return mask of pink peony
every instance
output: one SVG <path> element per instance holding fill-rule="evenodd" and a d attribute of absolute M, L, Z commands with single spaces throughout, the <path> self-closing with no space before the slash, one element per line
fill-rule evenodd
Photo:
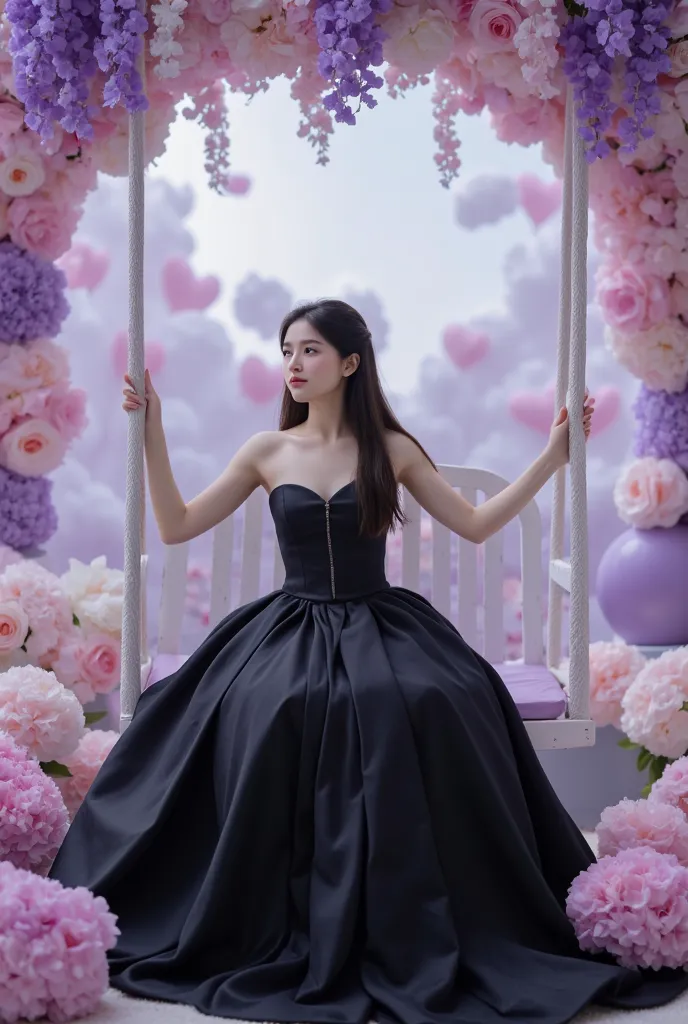
<path fill-rule="evenodd" d="M 84 389 L 70 388 L 63 384 L 52 390 L 47 399 L 45 410 L 47 419 L 58 432 L 65 442 L 70 442 L 80 436 L 88 423 L 86 413 L 87 395 Z"/>
<path fill-rule="evenodd" d="M 514 38 L 522 21 L 522 17 L 515 8 L 503 0 L 477 0 L 470 14 L 468 21 L 468 27 L 478 45 L 478 49 L 482 54 L 506 50 L 515 52 Z"/>
<path fill-rule="evenodd" d="M 385 58 L 393 67 L 410 76 L 428 74 L 451 58 L 455 35 L 453 25 L 441 11 L 432 9 L 421 10 L 417 4 L 409 7 L 394 6 L 390 15 L 384 19 L 383 26 L 389 37 L 385 45 Z"/>
<path fill-rule="evenodd" d="M 69 380 L 69 356 L 66 350 L 49 339 L 38 339 L 23 345 L 7 346 L 8 351 L 0 354 L 0 398 L 6 398 L 17 392 L 23 393 L 30 390 L 52 388 Z"/>
<path fill-rule="evenodd" d="M 660 853 L 673 854 L 683 866 L 688 867 L 688 821 L 682 811 L 677 807 L 655 801 L 623 799 L 618 805 L 606 808 L 596 829 L 599 857 L 613 856 L 622 850 L 648 846 Z"/>
<path fill-rule="evenodd" d="M 660 779 L 653 784 L 648 798 L 649 802 L 656 802 L 671 805 L 677 807 L 688 817 L 688 757 L 684 756 L 666 766 Z"/>
<path fill-rule="evenodd" d="M 121 663 L 119 638 L 105 633 L 82 632 L 77 630 L 67 643 L 63 644 L 51 664 L 51 668 L 62 683 L 74 692 L 83 705 L 94 700 L 98 694 L 109 693 L 119 685 Z"/>
<path fill-rule="evenodd" d="M 41 762 L 61 761 L 75 750 L 83 734 L 85 723 L 83 709 L 76 696 L 59 682 L 53 673 L 32 665 L 9 668 L 0 675 L 0 729 L 11 736 Z"/>
<path fill-rule="evenodd" d="M 669 528 L 675 526 L 688 510 L 688 477 L 678 464 L 669 459 L 658 459 L 651 456 L 635 459 L 619 476 L 614 487 L 614 500 L 620 519 L 638 529 Z"/>
<path fill-rule="evenodd" d="M 42 878 L 7 863 L 0 863 L 0 1004 L 4 1024 L 46 1017 L 52 1022 L 63 1022 L 86 1017 L 95 1010 L 108 987 L 108 968 L 106 952 L 115 946 L 119 930 L 105 900 L 83 887 L 69 890 L 53 879 Z"/>
<path fill-rule="evenodd" d="M 118 732 L 88 729 L 73 754 L 64 761 L 71 774 L 71 778 L 62 778 L 57 781 L 68 810 L 72 819 L 82 803 L 98 772 L 114 746 L 119 736 Z"/>
<path fill-rule="evenodd" d="M 598 726 L 612 725 L 620 729 L 622 710 L 621 701 L 626 691 L 646 662 L 645 658 L 637 649 L 622 642 L 611 642 L 599 641 L 590 645 L 589 650 L 590 676 L 590 704 L 591 716 Z"/>
<path fill-rule="evenodd" d="M 616 269 L 604 268 L 600 274 L 597 292 L 597 298 L 606 321 L 614 328 L 633 332 L 646 329 L 656 325 L 668 318 L 670 312 L 669 289 L 666 280 L 656 276 L 644 274 L 640 268 L 626 263 Z"/>
<path fill-rule="evenodd" d="M 688 964 L 688 869 L 680 864 L 675 856 L 661 853 L 647 847 L 625 849 L 613 857 L 605 857 L 580 874 L 572 883 L 567 900 L 567 914 L 572 922 L 582 950 L 595 954 L 606 952 L 616 957 L 622 966 L 630 968 L 639 967 L 658 970 L 664 967 L 683 968 Z"/>
<path fill-rule="evenodd" d="M 658 658 L 648 661 L 624 695 L 622 702 L 623 712 L 621 722 L 622 729 L 633 742 L 639 744 L 657 756 L 664 756 L 672 759 L 682 757 L 688 749 L 688 711 L 683 709 L 688 701 L 688 646 L 667 651 Z"/>
<path fill-rule="evenodd" d="M 7 566 L 0 577 L 0 600 L 13 600 L 19 603 L 28 617 L 31 634 L 26 643 L 28 656 L 35 660 L 58 646 L 61 638 L 72 629 L 73 615 L 69 600 L 59 578 L 35 561 L 26 559 Z"/>
<path fill-rule="evenodd" d="M 26 198 L 18 198 L 9 206 L 7 215 L 11 240 L 20 247 L 35 253 L 48 260 L 54 260 L 60 257 L 70 248 L 72 236 L 75 230 L 81 211 L 67 204 L 56 204 L 53 200 L 39 196 L 33 196 Z"/>
<path fill-rule="evenodd" d="M 82 625 L 96 630 L 117 636 L 121 635 L 124 579 L 122 571 L 107 567 L 105 556 L 100 556 L 87 565 L 75 559 L 69 559 L 69 571 L 62 576 L 61 583 L 72 604 L 73 610 Z"/>
<path fill-rule="evenodd" d="M 22 647 L 26 640 L 29 629 L 29 622 L 28 617 L 18 602 L 12 601 L 0 600 L 0 654 L 6 654 Z"/>
<path fill-rule="evenodd" d="M 45 873 L 53 860 L 69 828 L 69 816 L 61 793 L 55 781 L 47 776 L 33 758 L 7 734 L 0 732 L 0 861 L 8 860 L 16 867 Z"/>
<path fill-rule="evenodd" d="M 33 477 L 42 476 L 56 469 L 62 462 L 67 450 L 67 442 L 52 424 L 43 419 L 35 417 L 28 417 L 12 425 L 0 440 L 0 465 L 20 475 Z"/>
<path fill-rule="evenodd" d="M 688 331 L 677 319 L 668 319 L 664 324 L 636 333 L 630 333 L 607 330 L 607 342 L 615 357 L 628 371 L 641 380 L 652 390 L 663 390 L 673 393 L 682 392 L 688 384 Z"/>

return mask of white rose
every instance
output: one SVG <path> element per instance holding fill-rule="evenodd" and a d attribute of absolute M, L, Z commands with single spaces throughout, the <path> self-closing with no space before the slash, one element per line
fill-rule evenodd
<path fill-rule="evenodd" d="M 45 179 L 45 172 L 41 159 L 31 154 L 17 154 L 0 162 L 0 189 L 7 195 L 14 197 L 24 197 L 30 195 L 43 186 Z"/>
<path fill-rule="evenodd" d="M 29 630 L 29 618 L 19 603 L 15 601 L 0 601 L 0 653 L 5 654 L 21 647 L 24 643 Z"/>

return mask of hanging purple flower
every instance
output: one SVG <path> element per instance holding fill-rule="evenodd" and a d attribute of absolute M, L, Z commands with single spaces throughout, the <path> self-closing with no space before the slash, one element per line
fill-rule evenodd
<path fill-rule="evenodd" d="M 336 123 L 356 124 L 356 112 L 349 106 L 352 100 L 372 108 L 378 104 L 370 90 L 382 88 L 384 81 L 371 70 L 383 63 L 383 41 L 387 36 L 377 23 L 378 16 L 391 10 L 393 0 L 319 0 L 314 16 L 320 53 L 317 67 L 321 76 L 334 86 L 333 91 L 324 97 L 324 107 L 333 113 Z"/>
<path fill-rule="evenodd" d="M 2 242 L 0 246 L 0 343 L 21 343 L 41 337 L 54 337 L 59 334 L 62 324 L 69 312 L 69 306 L 64 294 L 67 286 L 65 273 L 53 264 L 8 242 Z"/>
<path fill-rule="evenodd" d="M 53 136 L 53 125 L 56 121 L 67 131 L 85 139 L 93 138 L 88 105 L 91 82 L 98 68 L 92 48 L 100 32 L 99 0 L 7 0 L 5 11 L 11 30 L 8 48 L 14 59 L 14 70 L 17 96 L 26 106 L 26 124 L 47 140 Z"/>
<path fill-rule="evenodd" d="M 608 155 L 611 149 L 604 136 L 612 126 L 612 120 L 620 107 L 611 97 L 613 68 L 617 59 L 623 60 L 625 86 L 622 97 L 629 110 L 618 126 L 623 152 L 633 152 L 640 141 L 654 134 L 647 120 L 661 109 L 657 76 L 670 70 L 670 62 L 666 52 L 671 32 L 664 23 L 670 12 L 669 4 L 644 0 L 588 0 L 585 8 L 571 0 L 565 0 L 567 9 L 572 16 L 562 31 L 561 40 L 564 50 L 563 70 L 573 86 L 580 134 L 586 145 L 586 155 L 589 162 Z"/>
<path fill-rule="evenodd" d="M 636 418 L 634 437 L 634 454 L 638 457 L 651 456 L 659 459 L 664 458 L 672 459 L 688 473 L 688 388 L 676 395 L 663 391 L 653 391 L 642 385 L 633 407 Z"/>
<path fill-rule="evenodd" d="M 0 466 L 0 543 L 21 552 L 29 552 L 49 540 L 56 531 L 58 523 L 56 512 L 51 502 L 52 481 L 43 477 L 23 477 Z"/>
<path fill-rule="evenodd" d="M 105 107 L 114 107 L 120 102 L 129 113 L 148 109 L 148 102 L 143 90 L 143 83 L 137 67 L 137 59 L 144 46 L 144 36 L 148 27 L 147 19 L 137 8 L 137 0 L 100 0 L 101 35 L 95 42 L 95 57 L 102 72 L 110 74 L 104 86 L 103 98 Z"/>

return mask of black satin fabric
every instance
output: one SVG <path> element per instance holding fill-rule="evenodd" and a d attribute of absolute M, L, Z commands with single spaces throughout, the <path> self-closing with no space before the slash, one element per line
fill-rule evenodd
<path fill-rule="evenodd" d="M 666 1003 L 688 987 L 685 972 L 635 973 L 581 953 L 563 907 L 570 882 L 594 860 L 586 842 L 557 799 L 537 759 L 515 706 L 499 676 L 425 600 L 384 580 L 384 542 L 359 539 L 354 484 L 340 490 L 329 502 L 329 544 L 325 502 L 308 488 L 284 484 L 271 493 L 271 505 L 287 570 L 285 588 L 228 615 L 177 673 L 144 691 L 130 727 L 116 744 L 76 817 L 50 874 L 68 886 L 86 886 L 107 899 L 123 933 L 110 956 L 111 984 L 132 995 L 189 1004 L 207 1014 L 255 1021 L 364 1024 L 373 1017 L 383 1024 L 564 1024 L 590 1001 L 637 1009 Z"/>

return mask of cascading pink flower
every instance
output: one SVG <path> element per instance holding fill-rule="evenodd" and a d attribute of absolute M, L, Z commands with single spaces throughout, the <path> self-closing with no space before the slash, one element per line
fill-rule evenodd
<path fill-rule="evenodd" d="M 28 658 L 36 661 L 48 651 L 57 647 L 61 637 L 72 629 L 73 614 L 69 599 L 59 578 L 33 560 L 23 560 L 6 567 L 0 578 L 0 599 L 17 601 L 28 617 L 31 633 L 26 642 Z"/>
<path fill-rule="evenodd" d="M 620 729 L 622 710 L 622 699 L 628 688 L 646 663 L 646 659 L 637 648 L 618 641 L 610 642 L 600 641 L 591 644 L 589 648 L 590 680 L 590 706 L 591 716 L 598 726 L 612 725 Z"/>
<path fill-rule="evenodd" d="M 96 1009 L 108 986 L 107 951 L 114 947 L 119 930 L 105 900 L 83 887 L 72 889 L 63 887 L 57 880 L 43 878 L 5 862 L 0 864 L 0 1002 L 3 1024 L 46 1017 L 52 1022 L 63 1022 L 86 1017 Z"/>
<path fill-rule="evenodd" d="M 688 819 L 688 755 L 679 758 L 666 766 L 661 777 L 653 785 L 648 796 L 648 800 L 653 803 L 659 803 L 671 805 L 679 808 Z"/>
<path fill-rule="evenodd" d="M 64 762 L 71 773 L 71 777 L 58 779 L 58 785 L 70 815 L 73 818 L 83 801 L 101 767 L 113 748 L 119 737 L 118 732 L 93 729 L 85 732 L 76 749 Z"/>
<path fill-rule="evenodd" d="M 621 727 L 632 741 L 644 747 L 656 756 L 663 756 L 672 759 L 682 757 L 688 749 L 688 712 L 684 709 L 688 701 L 688 646 L 663 652 L 659 658 L 649 661 L 630 686 L 623 697 Z"/>
<path fill-rule="evenodd" d="M 622 850 L 648 846 L 660 853 L 673 854 L 684 867 L 688 867 L 688 819 L 678 807 L 656 801 L 624 799 L 616 805 L 605 809 L 596 830 L 599 857 L 614 856 Z"/>
<path fill-rule="evenodd" d="M 33 757 L 7 734 L 0 731 L 0 861 L 8 861 L 17 867 L 42 873 L 46 872 L 56 855 L 69 827 L 69 815 L 62 795 L 55 781 L 47 776 Z"/>
<path fill-rule="evenodd" d="M 604 857 L 574 879 L 569 891 L 566 909 L 582 949 L 593 954 L 606 952 L 616 957 L 621 965 L 628 968 L 640 967 L 655 970 L 663 968 L 684 968 L 688 962 L 688 868 L 682 866 L 675 856 L 661 853 L 647 847 L 625 849 L 613 857 Z"/>
<path fill-rule="evenodd" d="M 9 735 L 32 755 L 42 762 L 61 761 L 75 750 L 83 734 L 85 723 L 83 709 L 76 696 L 60 683 L 53 673 L 32 665 L 12 667 L 0 675 L 0 729 Z"/>

